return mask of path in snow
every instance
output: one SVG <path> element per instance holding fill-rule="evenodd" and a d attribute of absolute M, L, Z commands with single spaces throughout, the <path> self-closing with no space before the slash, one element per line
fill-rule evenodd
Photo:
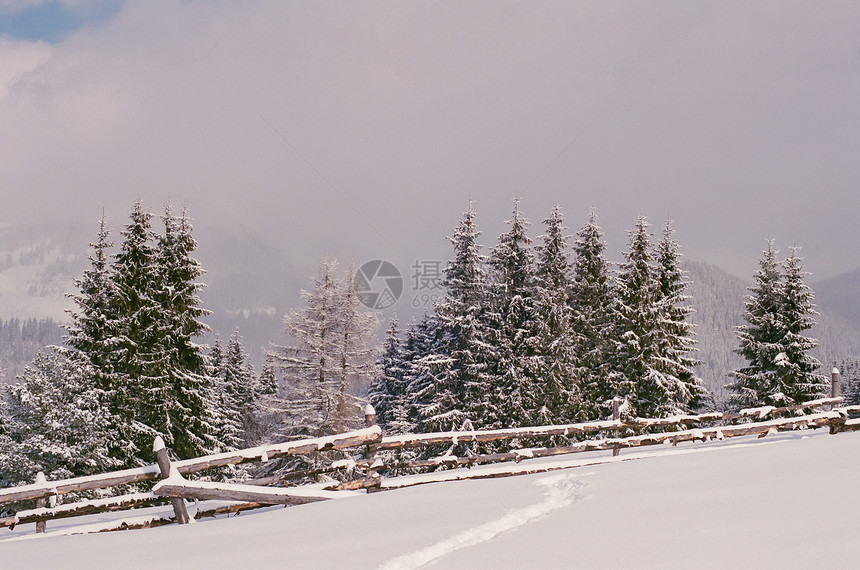
<path fill-rule="evenodd" d="M 545 498 L 538 503 L 509 511 L 500 518 L 458 533 L 417 551 L 396 557 L 381 565 L 378 570 L 409 570 L 419 568 L 453 552 L 491 540 L 502 534 L 516 529 L 548 514 L 553 510 L 569 505 L 581 497 L 577 491 L 586 484 L 579 479 L 583 474 L 559 473 L 537 479 L 534 484 L 545 488 Z"/>

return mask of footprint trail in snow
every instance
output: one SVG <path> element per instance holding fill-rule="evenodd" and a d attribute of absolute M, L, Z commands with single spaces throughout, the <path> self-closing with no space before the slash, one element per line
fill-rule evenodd
<path fill-rule="evenodd" d="M 416 569 L 455 551 L 488 541 L 504 533 L 515 529 L 544 516 L 556 509 L 569 505 L 579 498 L 578 490 L 586 484 L 578 479 L 584 474 L 576 475 L 561 473 L 540 478 L 534 484 L 545 488 L 545 498 L 538 503 L 509 511 L 501 517 L 451 536 L 419 550 L 394 558 L 379 566 L 379 570 L 399 570 Z"/>

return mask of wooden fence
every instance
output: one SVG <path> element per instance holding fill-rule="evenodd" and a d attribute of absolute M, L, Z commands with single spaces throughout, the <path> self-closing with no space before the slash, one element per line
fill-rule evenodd
<path fill-rule="evenodd" d="M 38 501 L 70 493 L 115 487 L 160 478 L 168 478 L 173 470 L 180 476 L 212 468 L 258 461 L 265 461 L 282 456 L 307 454 L 320 451 L 348 449 L 381 439 L 381 430 L 377 425 L 365 429 L 326 437 L 268 445 L 185 460 L 172 462 L 166 476 L 158 464 L 95 475 L 48 482 L 38 478 L 35 483 L 0 490 L 0 504 L 33 499 Z M 164 500 L 164 496 L 151 492 L 123 496 L 52 507 L 39 506 L 35 509 L 21 512 L 12 517 L 0 518 L 0 526 L 13 527 L 24 522 L 40 521 L 122 509 L 156 503 Z"/>
<path fill-rule="evenodd" d="M 131 528 L 176 522 L 189 522 L 186 499 L 217 499 L 235 501 L 239 504 L 198 512 L 197 517 L 265 505 L 305 503 L 347 496 L 350 491 L 394 488 L 415 484 L 395 477 L 384 479 L 377 473 L 405 468 L 411 471 L 504 462 L 511 462 L 591 451 L 624 449 L 679 442 L 717 440 L 746 435 L 765 436 L 776 432 L 829 426 L 831 433 L 860 430 L 860 419 L 851 419 L 851 415 L 860 413 L 860 406 L 839 407 L 842 397 L 817 400 L 794 406 L 752 408 L 736 413 L 711 413 L 654 419 L 644 418 L 620 419 L 553 426 L 383 436 L 370 407 L 366 412 L 367 428 L 338 435 L 269 445 L 174 462 L 169 461 L 167 450 L 158 439 L 154 446 L 158 459 L 158 464 L 109 473 L 49 482 L 42 475 L 35 483 L 0 490 L 0 504 L 35 499 L 37 507 L 0 520 L 0 526 L 13 527 L 35 521 L 38 532 L 44 532 L 44 523 L 49 520 L 150 505 L 169 499 L 174 507 L 174 517 L 154 517 L 132 524 L 121 524 L 117 528 Z M 184 476 L 212 468 L 331 450 L 346 450 L 364 448 L 365 459 L 339 462 L 312 472 L 295 472 L 279 477 L 247 481 L 240 484 L 189 480 Z M 607 433 L 610 437 L 587 439 L 567 446 L 517 448 L 501 453 L 475 454 L 459 457 L 450 453 L 459 444 L 513 440 L 517 442 L 559 436 L 579 437 Z M 150 493 L 140 493 L 47 507 L 47 501 L 68 493 L 112 487 L 161 478 Z M 351 469 L 354 479 L 328 486 L 267 487 L 289 478 L 334 471 Z M 450 450 L 437 457 L 407 461 L 397 460 L 396 450 L 448 445 Z M 674 431 L 653 432 L 664 428 L 681 428 Z M 625 437 L 617 435 L 625 431 L 634 433 Z M 507 474 L 528 472 L 514 469 Z"/>

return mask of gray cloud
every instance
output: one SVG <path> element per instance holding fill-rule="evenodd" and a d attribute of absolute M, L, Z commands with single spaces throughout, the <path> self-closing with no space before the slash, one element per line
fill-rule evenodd
<path fill-rule="evenodd" d="M 355 3 L 197 2 L 128 2 L 113 20 L 54 46 L 0 41 L 0 189 L 4 222 L 63 217 L 96 219 L 104 205 L 115 219 L 122 219 L 135 195 L 157 208 L 161 201 L 188 202 L 199 226 L 231 224 L 249 228 L 286 248 L 294 263 L 310 269 L 323 252 L 344 259 L 392 258 L 402 264 L 449 254 L 444 238 L 472 197 L 489 246 L 498 234 L 517 193 L 536 228 L 554 202 L 562 203 L 573 231 L 584 222 L 589 207 L 596 206 L 613 251 L 623 248 L 626 228 L 642 212 L 657 225 L 671 215 L 687 257 L 713 262 L 746 277 L 753 271 L 765 237 L 774 236 L 782 246 L 801 244 L 811 270 L 821 277 L 860 266 L 860 251 L 853 247 L 853 219 L 860 208 L 857 162 L 860 151 L 860 14 L 853 2 L 830 2 L 823 6 L 800 2 L 646 3 L 586 2 Z"/>

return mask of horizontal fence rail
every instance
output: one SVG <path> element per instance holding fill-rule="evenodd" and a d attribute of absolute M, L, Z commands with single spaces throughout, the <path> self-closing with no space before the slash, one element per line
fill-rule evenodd
<path fill-rule="evenodd" d="M 211 468 L 257 461 L 263 461 L 286 455 L 298 455 L 321 451 L 345 449 L 379 441 L 381 437 L 381 430 L 377 425 L 373 427 L 337 435 L 262 446 L 173 462 L 172 465 L 183 475 L 197 472 Z M 64 480 L 30 484 L 0 490 L 0 503 L 40 498 L 69 493 L 111 487 L 159 478 L 161 472 L 157 464 L 136 468 L 103 474 L 79 477 Z"/>
<path fill-rule="evenodd" d="M 383 437 L 376 447 L 378 451 L 441 444 L 455 445 L 459 443 L 478 442 L 486 442 L 539 437 L 581 435 L 625 429 L 641 429 L 722 421 L 735 421 L 739 419 L 752 418 L 762 419 L 771 415 L 795 412 L 818 407 L 838 405 L 844 401 L 842 397 L 815 400 L 800 404 L 778 408 L 770 406 L 746 409 L 736 413 L 722 413 L 716 412 L 697 415 L 681 415 L 664 418 L 639 418 L 597 421 L 563 425 L 530 427 L 506 429 L 441 432 L 422 434 L 410 434 Z"/>

